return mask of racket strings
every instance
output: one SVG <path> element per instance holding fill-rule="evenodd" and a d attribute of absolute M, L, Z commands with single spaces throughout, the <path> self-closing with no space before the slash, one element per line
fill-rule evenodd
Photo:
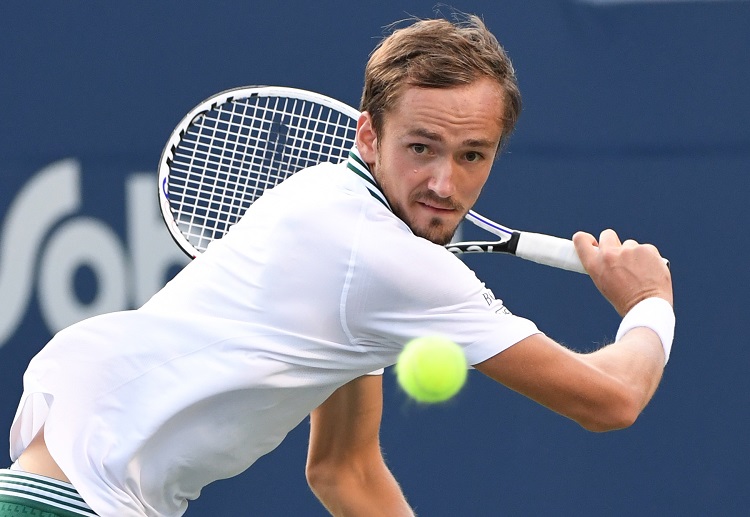
<path fill-rule="evenodd" d="M 354 141 L 356 120 L 330 107 L 310 100 L 281 97 L 250 97 L 229 101 L 214 107 L 195 118 L 174 150 L 167 191 L 174 218 L 183 234 L 198 251 L 202 252 L 211 241 L 219 238 L 240 219 L 248 207 L 267 190 L 301 169 L 323 162 L 338 162 L 346 158 Z"/>

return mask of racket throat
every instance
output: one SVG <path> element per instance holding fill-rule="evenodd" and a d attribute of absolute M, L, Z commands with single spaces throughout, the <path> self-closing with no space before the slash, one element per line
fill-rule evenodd
<path fill-rule="evenodd" d="M 507 242 L 506 247 L 507 245 L 507 252 L 511 254 L 516 255 L 517 250 L 520 237 L 520 232 L 513 231 L 510 238 Z"/>

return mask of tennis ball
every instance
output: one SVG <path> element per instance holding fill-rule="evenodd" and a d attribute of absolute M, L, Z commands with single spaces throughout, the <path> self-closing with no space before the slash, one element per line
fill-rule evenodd
<path fill-rule="evenodd" d="M 413 339 L 407 343 L 399 356 L 395 368 L 398 383 L 405 392 L 418 402 L 427 403 L 435 403 L 445 401 L 457 394 L 465 383 L 467 375 L 467 362 L 462 348 L 452 341 L 446 338 L 437 336 L 427 336 Z"/>

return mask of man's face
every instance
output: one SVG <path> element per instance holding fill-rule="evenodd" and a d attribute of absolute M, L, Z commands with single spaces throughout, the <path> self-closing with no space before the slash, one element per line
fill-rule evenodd
<path fill-rule="evenodd" d="M 364 161 L 369 164 L 374 175 L 396 215 L 404 221 L 415 234 L 438 244 L 447 244 L 451 239 L 463 217 L 475 203 L 489 175 L 502 134 L 501 117 L 504 108 L 500 87 L 491 79 L 481 79 L 469 85 L 444 89 L 408 87 L 403 92 L 396 106 L 384 115 L 382 133 L 375 135 L 369 114 L 365 112 L 359 119 L 357 145 Z"/>

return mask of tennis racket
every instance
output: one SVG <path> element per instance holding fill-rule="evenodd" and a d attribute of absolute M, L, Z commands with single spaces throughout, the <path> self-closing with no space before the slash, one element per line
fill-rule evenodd
<path fill-rule="evenodd" d="M 231 89 L 210 97 L 191 110 L 173 131 L 161 156 L 158 173 L 160 205 L 163 217 L 171 235 L 184 252 L 193 258 L 204 251 L 210 242 L 221 237 L 239 220 L 250 205 L 266 191 L 301 169 L 323 162 L 339 162 L 346 159 L 354 143 L 359 112 L 346 104 L 320 94 L 294 88 L 262 86 Z M 498 237 L 491 241 L 453 242 L 446 247 L 455 254 L 474 253 L 505 253 L 558 268 L 585 273 L 571 241 L 543 234 L 518 231 L 503 226 L 471 210 L 465 219 Z"/>

